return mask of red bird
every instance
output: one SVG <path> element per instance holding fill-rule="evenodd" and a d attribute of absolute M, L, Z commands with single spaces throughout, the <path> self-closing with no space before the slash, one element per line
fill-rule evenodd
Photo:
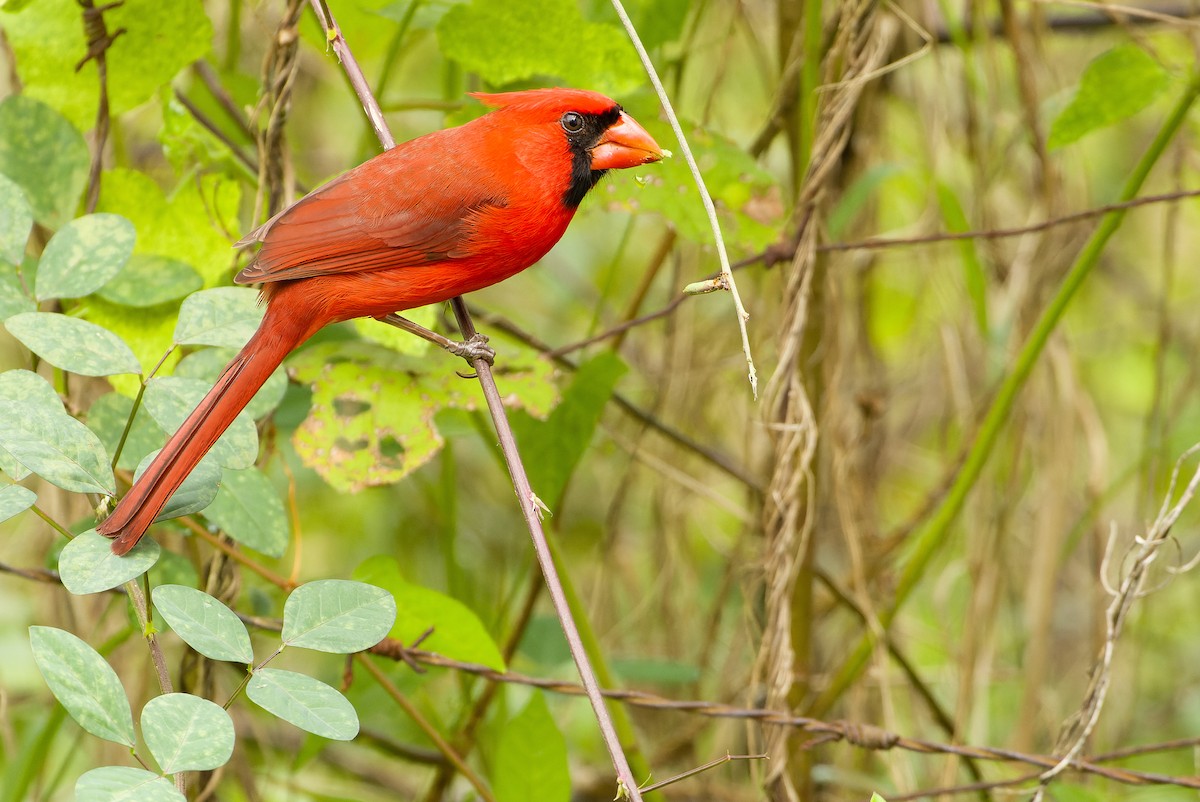
<path fill-rule="evenodd" d="M 608 170 L 633 167 L 662 159 L 663 152 L 648 133 L 614 101 L 593 91 L 546 89 L 473 96 L 496 110 L 462 126 L 430 133 L 386 151 L 312 192 L 237 243 L 263 242 L 255 258 L 234 280 L 242 284 L 261 283 L 267 309 L 258 330 L 97 531 L 114 539 L 113 552 L 124 555 L 137 543 L 174 492 L 286 356 L 319 329 L 331 323 L 362 317 L 375 317 L 438 302 L 497 283 L 533 265 L 560 239 L 585 195 Z"/>

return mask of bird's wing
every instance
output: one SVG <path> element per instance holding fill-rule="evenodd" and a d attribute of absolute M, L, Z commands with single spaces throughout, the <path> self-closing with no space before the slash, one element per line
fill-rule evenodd
<path fill-rule="evenodd" d="M 506 205 L 506 190 L 496 176 L 472 163 L 472 153 L 449 135 L 454 129 L 405 143 L 323 185 L 246 236 L 238 245 L 243 246 L 259 241 L 264 244 L 254 259 L 234 280 L 242 284 L 290 280 L 330 274 L 422 265 L 471 255 L 470 224 L 475 215 L 489 207 Z"/>

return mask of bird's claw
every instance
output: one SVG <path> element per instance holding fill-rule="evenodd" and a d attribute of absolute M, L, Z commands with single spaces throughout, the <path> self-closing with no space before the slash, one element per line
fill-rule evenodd
<path fill-rule="evenodd" d="M 482 359 L 489 365 L 493 365 L 496 354 L 495 350 L 488 345 L 488 336 L 477 333 L 464 342 L 453 343 L 446 348 L 450 353 L 463 358 L 473 366 L 477 360 Z"/>

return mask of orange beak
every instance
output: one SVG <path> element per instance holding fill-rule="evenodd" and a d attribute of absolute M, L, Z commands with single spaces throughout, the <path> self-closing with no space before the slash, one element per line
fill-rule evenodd
<path fill-rule="evenodd" d="M 664 155 L 662 150 L 650 135 L 631 117 L 621 111 L 618 121 L 606 130 L 599 142 L 591 151 L 591 170 L 621 169 L 633 167 L 661 160 Z"/>

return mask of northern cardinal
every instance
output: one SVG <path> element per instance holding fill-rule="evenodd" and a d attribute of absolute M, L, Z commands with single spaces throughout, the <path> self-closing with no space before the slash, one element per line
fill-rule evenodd
<path fill-rule="evenodd" d="M 280 363 L 294 349 L 326 324 L 362 317 L 375 317 L 446 300 L 502 281 L 534 264 L 560 239 L 585 195 L 608 170 L 632 167 L 660 160 L 664 153 L 649 134 L 614 101 L 594 91 L 545 89 L 473 96 L 496 110 L 459 127 L 433 132 L 388 150 L 315 190 L 244 238 L 237 246 L 263 243 L 253 261 L 234 278 L 238 284 L 261 283 L 266 309 L 261 326 L 97 531 L 114 539 L 112 551 L 121 555 L 132 549 L 179 486 Z"/>

